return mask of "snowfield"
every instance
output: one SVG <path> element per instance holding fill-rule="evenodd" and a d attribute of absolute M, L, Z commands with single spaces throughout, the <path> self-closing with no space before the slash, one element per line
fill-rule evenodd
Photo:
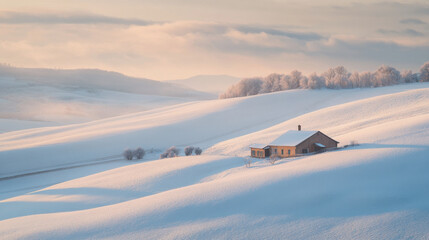
<path fill-rule="evenodd" d="M 0 236 L 5 239 L 80 239 L 84 238 L 131 239 L 429 239 L 429 111 L 429 83 L 420 83 L 370 89 L 330 90 L 296 90 L 242 98 L 191 102 L 85 123 L 63 126 L 36 128 L 0 134 Z M 319 154 L 280 160 L 273 165 L 263 160 L 253 159 L 250 169 L 243 165 L 249 154 L 249 145 L 268 143 L 300 124 L 304 130 L 319 130 L 345 145 L 356 140 L 360 145 Z M 158 160 L 159 152 L 148 153 L 144 160 L 124 161 L 118 155 L 127 147 L 142 147 L 162 150 L 173 145 L 183 148 L 188 145 L 201 146 L 204 150 L 203 155 Z M 10 177 L 39 171 L 46 172 Z"/>

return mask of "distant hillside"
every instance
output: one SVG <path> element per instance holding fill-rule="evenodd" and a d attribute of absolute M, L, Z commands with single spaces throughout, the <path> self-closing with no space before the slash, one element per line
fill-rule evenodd
<path fill-rule="evenodd" d="M 217 97 L 212 95 L 187 88 L 176 84 L 145 79 L 129 77 L 119 73 L 93 69 L 64 70 L 44 69 L 17 68 L 0 65 L 0 132 L 8 131 L 40 126 L 52 126 L 65 123 L 75 123 L 95 120 L 138 111 L 142 111 L 175 104 Z M 52 123 L 40 123 L 39 121 Z"/>
<path fill-rule="evenodd" d="M 190 78 L 177 80 L 171 80 L 167 82 L 180 84 L 183 86 L 196 90 L 209 93 L 218 94 L 224 92 L 232 85 L 238 82 L 241 79 L 236 77 L 225 75 L 198 75 Z"/>
<path fill-rule="evenodd" d="M 67 70 L 49 69 L 27 68 L 19 68 L 4 66 L 0 66 L 0 77 L 5 78 L 12 78 L 17 81 L 32 84 L 54 87 L 72 87 L 84 89 L 106 90 L 138 94 L 178 97 L 205 98 L 204 94 L 194 90 L 184 87 L 165 82 L 156 81 L 142 78 L 129 77 L 120 73 L 94 69 L 85 69 Z"/>

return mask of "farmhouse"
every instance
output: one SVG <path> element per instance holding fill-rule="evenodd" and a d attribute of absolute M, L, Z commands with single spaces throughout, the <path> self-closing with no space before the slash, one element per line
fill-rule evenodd
<path fill-rule="evenodd" d="M 320 152 L 330 148 L 336 148 L 339 142 L 331 138 L 323 133 L 319 131 L 301 131 L 301 126 L 299 125 L 297 130 L 291 130 L 282 135 L 267 145 L 258 144 L 250 146 L 251 150 L 251 157 L 263 158 L 275 155 L 282 158 L 287 157 L 291 157 L 304 154 L 315 152 Z"/>

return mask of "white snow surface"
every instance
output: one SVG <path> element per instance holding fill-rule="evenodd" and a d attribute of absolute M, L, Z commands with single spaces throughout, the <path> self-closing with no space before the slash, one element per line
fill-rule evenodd
<path fill-rule="evenodd" d="M 158 153 L 149 153 L 143 161 L 113 161 L 108 163 L 48 172 L 0 180 L 0 236 L 5 239 L 287 239 L 429 239 L 429 174 L 429 84 L 413 84 L 374 89 L 330 90 L 297 90 L 243 98 L 195 102 L 81 124 L 25 130 L 0 134 L 0 176 L 4 176 L 83 163 L 120 154 L 125 146 L 163 149 L 172 145 L 182 147 L 190 144 L 204 148 L 203 155 L 156 160 Z M 357 140 L 361 145 L 309 156 L 278 160 L 274 165 L 254 158 L 249 169 L 244 166 L 251 144 L 271 142 L 300 123 L 304 129 L 319 130 L 345 145 Z M 295 102 L 284 109 L 284 102 Z"/>
<path fill-rule="evenodd" d="M 317 133 L 317 131 L 306 131 L 290 130 L 285 133 L 281 135 L 273 141 L 266 145 L 277 146 L 295 146 L 302 142 L 313 135 Z"/>

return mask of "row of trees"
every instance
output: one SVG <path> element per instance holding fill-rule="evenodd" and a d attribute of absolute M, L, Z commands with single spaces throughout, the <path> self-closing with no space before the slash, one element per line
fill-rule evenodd
<path fill-rule="evenodd" d="M 179 156 L 180 150 L 178 149 L 174 146 L 173 146 L 169 148 L 166 151 L 160 155 L 160 159 L 167 158 L 175 157 Z M 195 153 L 195 155 L 201 155 L 202 151 L 202 149 L 198 147 L 188 146 L 184 148 L 184 152 L 186 156 L 189 156 Z"/>
<path fill-rule="evenodd" d="M 128 149 L 126 149 L 123 153 L 124 158 L 128 160 L 132 160 L 134 158 L 139 159 L 143 159 L 143 158 L 145 154 L 145 150 L 140 147 L 134 150 Z"/>
<path fill-rule="evenodd" d="M 146 153 L 145 150 L 140 147 L 134 150 L 130 149 L 126 149 L 123 153 L 123 157 L 128 160 L 131 160 L 135 158 L 138 159 L 143 159 Z M 175 157 L 179 156 L 180 150 L 174 146 L 168 148 L 164 153 L 160 154 L 160 159 L 167 158 Z M 195 155 L 201 155 L 202 151 L 202 149 L 198 147 L 188 146 L 184 148 L 184 152 L 186 156 L 189 156 L 195 153 Z M 153 152 L 153 149 L 150 151 L 148 152 Z"/>
<path fill-rule="evenodd" d="M 420 68 L 420 73 L 414 73 L 410 70 L 406 70 L 401 72 L 392 67 L 384 65 L 374 72 L 360 72 L 349 73 L 344 66 L 329 69 L 320 75 L 314 73 L 308 76 L 304 76 L 301 72 L 295 70 L 288 74 L 271 74 L 266 77 L 247 78 L 230 87 L 227 91 L 219 96 L 221 98 L 229 98 L 254 95 L 262 93 L 267 93 L 299 88 L 306 89 L 313 89 L 328 88 L 333 89 L 356 88 L 381 87 L 403 83 L 422 82 L 429 82 L 429 61 Z"/>

